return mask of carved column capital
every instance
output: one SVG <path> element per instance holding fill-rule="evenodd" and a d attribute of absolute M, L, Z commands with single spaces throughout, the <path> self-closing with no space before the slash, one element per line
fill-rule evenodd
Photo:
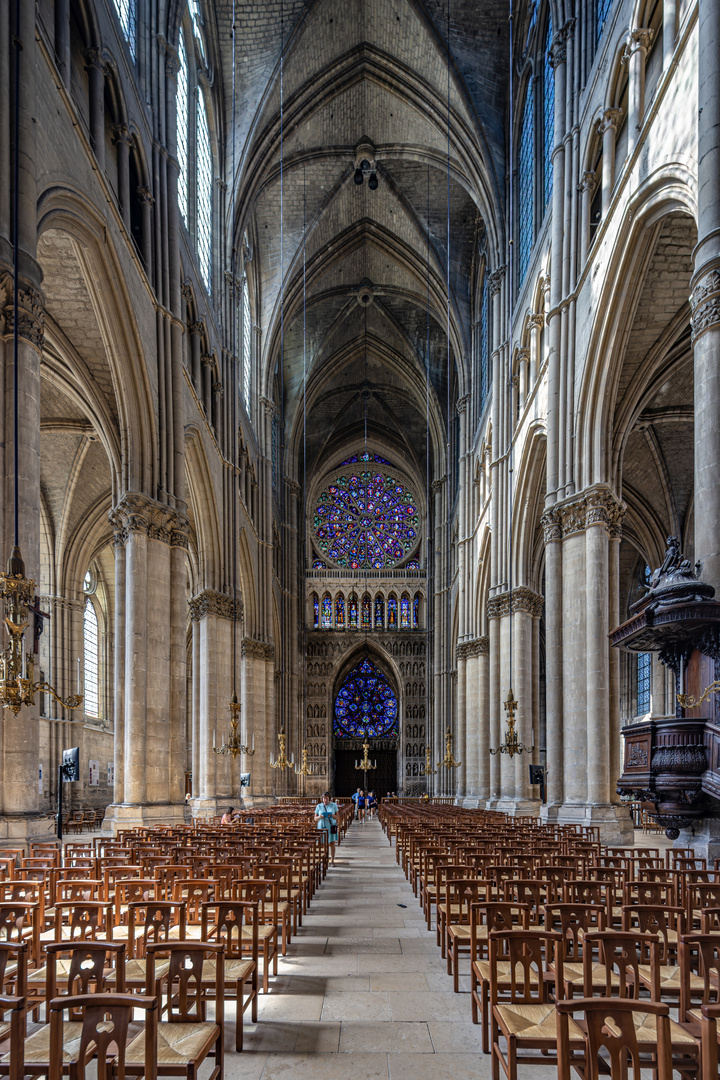
<path fill-rule="evenodd" d="M 122 144 L 129 147 L 133 144 L 133 138 L 126 124 L 122 123 L 118 123 L 111 126 L 111 134 L 113 143 L 116 145 Z"/>
<path fill-rule="evenodd" d="M 532 329 L 542 329 L 545 324 L 545 316 L 541 313 L 533 313 L 529 318 L 529 327 Z"/>
<path fill-rule="evenodd" d="M 578 190 L 584 193 L 587 192 L 591 198 L 597 186 L 598 182 L 595 172 L 586 171 L 582 175 L 581 180 L 578 186 Z"/>
<path fill-rule="evenodd" d="M 270 416 L 274 415 L 275 411 L 275 405 L 273 401 L 261 396 L 260 399 L 260 404 L 266 414 Z"/>
<path fill-rule="evenodd" d="M 196 621 L 211 615 L 232 621 L 241 622 L 243 617 L 243 605 L 241 596 L 235 602 L 232 596 L 212 590 L 206 589 L 192 597 L 188 602 L 188 606 L 191 620 Z"/>
<path fill-rule="evenodd" d="M 201 354 L 201 363 L 204 367 L 208 367 L 213 368 L 215 365 L 215 359 L 213 355 L 209 354 Z"/>
<path fill-rule="evenodd" d="M 465 395 L 458 399 L 456 407 L 458 415 L 459 415 L 465 412 L 470 399 L 470 395 Z"/>
<path fill-rule="evenodd" d="M 144 206 L 147 205 L 152 206 L 155 201 L 151 191 L 148 187 L 140 185 L 135 189 L 138 197 L 139 203 Z"/>
<path fill-rule="evenodd" d="M 638 28 L 630 31 L 627 41 L 627 47 L 630 55 L 638 51 L 642 51 L 644 55 L 650 48 L 654 39 L 655 31 L 649 28 Z"/>
<path fill-rule="evenodd" d="M 530 357 L 530 347 L 521 347 L 517 349 L 516 355 L 518 362 L 528 361 Z"/>
<path fill-rule="evenodd" d="M 541 525 L 543 529 L 545 544 L 562 540 L 562 526 L 560 516 L 556 508 L 553 507 L 544 511 L 541 517 Z"/>
<path fill-rule="evenodd" d="M 241 656 L 261 659 L 270 662 L 274 662 L 275 652 L 273 644 L 246 637 L 242 639 L 241 648 Z"/>
<path fill-rule="evenodd" d="M 503 265 L 488 275 L 488 280 L 490 292 L 490 295 L 493 296 L 499 292 L 503 282 L 505 274 L 505 266 Z"/>
<path fill-rule="evenodd" d="M 114 543 L 121 546 L 125 544 L 131 533 L 145 534 L 150 539 L 159 540 L 171 546 L 188 548 L 189 523 L 185 515 L 140 493 L 129 491 L 107 515 L 114 532 Z"/>
<path fill-rule="evenodd" d="M 602 137 L 610 129 L 616 130 L 623 115 L 623 110 L 618 108 L 610 108 L 605 111 L 598 122 L 598 132 Z"/>
<path fill-rule="evenodd" d="M 86 62 L 85 66 L 86 70 L 95 69 L 104 74 L 105 70 L 105 64 L 103 59 L 101 50 L 93 47 L 84 49 L 83 54 Z"/>
<path fill-rule="evenodd" d="M 21 283 L 18 292 L 18 329 L 19 337 L 27 341 L 38 350 L 42 349 L 44 337 L 44 326 L 45 308 L 43 295 L 32 286 Z M 3 335 L 10 336 L 14 331 L 14 300 L 13 281 L 11 275 L 5 273 L 0 280 L 0 294 L 4 293 L 2 312 L 4 323 Z"/>
<path fill-rule="evenodd" d="M 694 286 L 690 297 L 692 332 L 693 341 L 701 334 L 720 323 L 720 270 L 712 269 L 697 281 Z"/>

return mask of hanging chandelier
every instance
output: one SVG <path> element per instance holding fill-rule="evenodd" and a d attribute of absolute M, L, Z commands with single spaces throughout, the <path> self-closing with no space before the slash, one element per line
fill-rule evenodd
<path fill-rule="evenodd" d="M 453 737 L 449 726 L 446 730 L 445 739 L 445 756 L 441 761 L 437 763 L 439 768 L 457 768 L 463 763 L 454 759 L 452 748 Z"/>
<path fill-rule="evenodd" d="M 41 690 L 47 692 L 60 704 L 69 709 L 75 709 L 83 702 L 83 696 L 79 693 L 63 698 L 48 682 L 34 682 L 34 643 L 30 652 L 26 652 L 25 633 L 28 626 L 30 608 L 39 611 L 35 596 L 35 581 L 25 577 L 25 567 L 19 544 L 19 292 L 19 124 L 20 56 L 22 48 L 19 26 L 16 22 L 14 80 L 15 107 L 14 112 L 14 162 L 13 249 L 13 430 L 14 452 L 14 545 L 4 573 L 0 573 L 0 596 L 3 602 L 5 628 L 9 639 L 0 657 L 0 698 L 3 708 L 10 708 L 16 716 L 22 707 L 34 706 L 36 693 Z"/>
<path fill-rule="evenodd" d="M 289 759 L 286 755 L 286 736 L 283 728 L 281 728 L 278 734 L 279 750 L 279 754 L 276 761 L 271 754 L 269 761 L 270 767 L 274 769 L 289 769 L 294 767 L 294 754 L 291 754 Z"/>
<path fill-rule="evenodd" d="M 511 758 L 517 754 L 534 752 L 534 738 L 533 745 L 529 747 L 520 742 L 515 727 L 516 722 L 515 713 L 519 703 L 514 697 L 511 687 L 508 698 L 504 704 L 505 710 L 508 714 L 507 721 L 507 728 L 504 741 L 498 747 L 490 748 L 490 755 L 506 754 Z"/>
<path fill-rule="evenodd" d="M 308 765 L 308 752 L 306 747 L 304 746 L 302 750 L 302 762 L 300 768 L 295 768 L 295 774 L 299 776 L 308 776 L 312 775 L 312 769 Z"/>
<path fill-rule="evenodd" d="M 230 733 L 227 742 L 219 747 L 215 746 L 215 732 L 213 732 L 213 750 L 215 754 L 232 755 L 233 759 L 240 754 L 251 756 L 255 754 L 253 733 L 251 746 L 242 744 L 239 732 L 239 718 L 241 710 L 241 706 L 237 699 L 235 692 L 228 706 L 231 715 L 230 724 Z"/>

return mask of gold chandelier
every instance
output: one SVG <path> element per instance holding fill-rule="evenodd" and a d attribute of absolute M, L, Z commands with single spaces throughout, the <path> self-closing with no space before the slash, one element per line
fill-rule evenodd
<path fill-rule="evenodd" d="M 269 763 L 271 768 L 276 769 L 289 769 L 294 767 L 294 756 L 292 753 L 289 759 L 286 755 L 286 736 L 283 728 L 281 728 L 278 734 L 279 750 L 279 754 L 276 761 L 271 754 Z"/>
<path fill-rule="evenodd" d="M 508 698 L 504 704 L 505 710 L 508 714 L 507 725 L 504 742 L 497 747 L 489 749 L 492 755 L 501 754 L 506 754 L 511 758 L 517 754 L 534 752 L 534 738 L 532 746 L 528 747 L 520 742 L 515 727 L 515 712 L 519 703 L 514 697 L 511 687 Z"/>
<path fill-rule="evenodd" d="M 15 545 L 4 573 L 0 573 L 0 596 L 3 601 L 5 626 L 9 639 L 0 659 L 0 698 L 3 708 L 10 708 L 16 716 L 24 705 L 28 707 L 35 705 L 35 696 L 38 691 L 46 691 L 60 704 L 69 709 L 76 709 L 82 702 L 84 697 L 80 693 L 63 698 L 48 682 L 34 682 L 35 661 L 32 651 L 28 654 L 25 645 L 25 634 L 29 618 L 29 608 L 34 598 L 35 580 L 25 578 L 25 568 L 19 547 Z"/>
<path fill-rule="evenodd" d="M 302 762 L 300 768 L 295 770 L 296 775 L 301 776 L 307 776 L 312 775 L 312 769 L 308 765 L 308 752 L 306 747 L 303 747 L 302 752 Z"/>
<path fill-rule="evenodd" d="M 463 763 L 455 760 L 452 751 L 452 743 L 453 739 L 449 726 L 446 730 L 445 739 L 446 748 L 444 758 L 439 762 L 437 764 L 439 768 L 457 768 Z"/>
<path fill-rule="evenodd" d="M 215 746 L 215 732 L 213 732 L 213 750 L 215 754 L 232 755 L 233 759 L 240 754 L 251 756 L 255 753 L 254 746 L 254 733 L 252 739 L 252 746 L 242 744 L 239 734 L 239 719 L 241 706 L 237 699 L 235 692 L 228 706 L 231 715 L 230 724 L 230 734 L 227 742 L 219 747 Z"/>

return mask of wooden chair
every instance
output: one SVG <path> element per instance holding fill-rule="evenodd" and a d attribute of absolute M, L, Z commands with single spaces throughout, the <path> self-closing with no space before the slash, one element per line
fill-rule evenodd
<path fill-rule="evenodd" d="M 11 1080 L 23 1080 L 25 1075 L 24 1060 L 24 1045 L 26 1014 L 26 1005 L 23 997 L 0 996 L 0 1076 L 7 1077 Z"/>
<path fill-rule="evenodd" d="M 15 943 L 1 942 L 0 947 L 0 995 L 19 997 L 25 997 L 26 993 L 27 973 L 27 945 L 23 943 Z"/>
<path fill-rule="evenodd" d="M 147 976 L 146 950 L 150 944 L 160 944 L 171 939 L 171 933 L 174 927 L 178 927 L 180 940 L 184 940 L 185 918 L 185 905 L 164 901 L 146 901 L 129 904 L 128 945 L 128 958 L 125 964 L 124 986 L 129 992 L 140 993 L 145 991 Z M 169 960 L 156 956 L 155 961 L 155 975 L 157 980 L 165 976 L 169 968 Z"/>
<path fill-rule="evenodd" d="M 470 955 L 472 951 L 471 938 L 471 905 L 491 902 L 492 886 L 489 881 L 474 878 L 448 879 L 447 886 L 446 901 L 443 912 L 442 930 L 446 945 L 447 965 L 447 973 L 453 977 L 453 988 L 455 993 L 459 993 L 459 961 L 461 952 Z M 448 912 L 453 913 L 448 921 Z"/>
<path fill-rule="evenodd" d="M 471 1013 L 473 1023 L 478 1024 L 478 1009 L 482 1018 L 482 1031 L 483 1053 L 490 1053 L 489 1032 L 489 989 L 490 985 L 489 938 L 491 931 L 498 931 L 529 927 L 530 906 L 495 901 L 487 904 L 472 904 L 470 913 L 471 943 L 470 953 L 471 995 Z M 504 989 L 503 978 L 510 978 L 510 969 L 504 965 L 506 960 L 499 961 L 496 973 Z"/>
<path fill-rule="evenodd" d="M 239 1053 L 243 1048 L 243 1020 L 245 1011 L 251 1006 L 252 1023 L 257 1022 L 259 952 L 258 935 L 259 924 L 257 903 L 237 901 L 222 901 L 205 905 L 203 913 L 203 938 L 207 939 L 210 925 L 214 926 L 216 943 L 223 945 L 225 950 L 223 974 L 226 997 L 234 998 L 236 1005 L 236 1049 Z M 204 961 L 203 978 L 204 987 L 215 982 L 217 961 L 213 959 Z M 250 939 L 243 933 L 247 926 L 251 932 Z"/>
<path fill-rule="evenodd" d="M 29 950 L 29 959 L 34 964 L 38 964 L 39 950 L 39 926 L 38 905 L 33 903 L 0 903 L 0 941 L 12 945 L 27 943 Z"/>
<path fill-rule="evenodd" d="M 556 1002 L 558 1080 L 570 1080 L 573 1066 L 587 1080 L 599 1080 L 602 1065 L 602 1075 L 609 1075 L 614 1080 L 627 1080 L 629 1063 L 633 1069 L 633 1080 L 641 1080 L 641 1068 L 651 1067 L 658 1080 L 672 1080 L 673 1074 L 671 1054 L 670 1024 L 668 1006 L 660 1003 L 603 997 Z M 573 1013 L 584 1012 L 582 1026 L 573 1019 Z"/>
<path fill-rule="evenodd" d="M 720 934 L 687 934 L 680 939 L 679 953 L 681 982 L 679 1019 L 691 1025 L 691 1029 L 696 1035 L 701 1021 L 701 1006 L 720 1004 Z M 693 972 L 693 957 L 698 971 Z"/>
<path fill-rule="evenodd" d="M 157 1052 L 157 997 L 139 998 L 133 995 L 115 994 L 89 994 L 55 999 L 50 1002 L 49 1049 L 49 1080 L 59 1080 L 64 1075 L 70 1075 L 75 1080 L 85 1080 L 87 1064 L 94 1061 L 93 1076 L 100 1080 L 124 1080 L 129 1050 L 128 1033 L 134 1009 L 143 1009 L 145 1013 L 142 1035 L 145 1052 L 141 1063 L 144 1080 L 155 1080 Z M 62 1015 L 66 1011 L 78 1019 L 64 1020 Z"/>
<path fill-rule="evenodd" d="M 553 960 L 558 985 L 562 985 L 563 945 L 561 935 L 543 930 L 524 930 L 494 931 L 490 933 L 489 986 L 491 1010 L 491 1080 L 498 1080 L 501 1065 L 508 1080 L 517 1080 L 518 1066 L 527 1064 L 557 1066 L 557 1035 L 554 1003 L 550 1000 L 549 987 L 545 974 Z M 577 1044 L 582 1037 L 581 1030 L 569 1019 L 569 1039 Z M 506 1048 L 504 1053 L 500 1043 L 500 1036 L 505 1038 Z"/>
<path fill-rule="evenodd" d="M 701 1057 L 702 1065 L 701 1076 L 702 1080 L 716 1080 L 719 1074 L 718 1067 L 718 1042 L 717 1021 L 720 1016 L 720 1005 L 715 1004 L 711 1005 L 702 1005 L 701 1010 Z"/>
<path fill-rule="evenodd" d="M 573 998 L 575 985 L 583 986 L 585 978 L 583 960 L 586 936 L 604 930 L 606 925 L 607 912 L 604 904 L 584 904 L 561 903 L 545 905 L 545 929 L 561 933 L 563 941 L 563 997 Z M 601 990 L 605 985 L 605 968 L 597 962 L 592 969 L 593 986 Z M 593 949 L 591 944 L 586 947 Z"/>
<path fill-rule="evenodd" d="M 278 921 L 275 909 L 277 902 L 277 888 L 274 882 L 257 879 L 241 881 L 239 889 L 239 899 L 257 906 L 257 931 L 246 921 L 243 930 L 243 948 L 246 955 L 251 955 L 253 942 L 256 932 L 259 945 L 262 949 L 263 963 L 263 993 L 269 993 L 269 975 L 272 962 L 273 974 L 277 975 L 278 955 L 278 936 L 277 929 Z"/>
<path fill-rule="evenodd" d="M 157 1074 L 161 1076 L 184 1076 L 188 1080 L 194 1080 L 203 1061 L 209 1056 L 214 1056 L 214 1067 L 206 1080 L 221 1080 L 223 1071 L 224 990 L 223 969 L 224 949 L 222 945 L 191 941 L 172 941 L 147 946 L 147 997 L 157 990 L 160 997 L 164 985 L 164 1008 L 160 1010 L 167 1019 L 157 1024 Z M 207 997 L 204 991 L 203 968 L 207 959 L 216 959 L 215 993 L 215 1021 L 205 1020 L 205 1004 Z M 146 1034 L 143 1030 L 128 1046 L 126 1052 L 126 1069 L 134 1073 L 146 1058 Z M 156 977 L 155 958 L 161 952 L 170 956 L 168 972 L 160 979 Z M 132 1001 L 143 1000 L 133 996 Z"/>

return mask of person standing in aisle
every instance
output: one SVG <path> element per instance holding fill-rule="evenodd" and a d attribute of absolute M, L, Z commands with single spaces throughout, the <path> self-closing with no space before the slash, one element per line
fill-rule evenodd
<path fill-rule="evenodd" d="M 365 818 L 365 809 L 367 801 L 367 795 L 362 789 L 358 789 L 358 796 L 357 800 L 358 816 L 360 822 L 364 824 Z"/>
<path fill-rule="evenodd" d="M 370 790 L 367 802 L 367 806 L 369 814 L 370 819 L 374 819 L 378 806 L 378 802 L 376 797 L 374 791 Z"/>
<path fill-rule="evenodd" d="M 359 818 L 359 813 L 358 802 L 359 798 L 362 793 L 362 790 L 359 786 L 357 790 L 351 797 L 354 804 L 355 818 Z"/>
<path fill-rule="evenodd" d="M 335 862 L 336 843 L 338 839 L 338 806 L 331 798 L 330 794 L 327 790 L 322 796 L 322 801 L 315 806 L 315 820 L 317 824 L 317 829 L 327 830 L 331 861 L 332 866 Z"/>

